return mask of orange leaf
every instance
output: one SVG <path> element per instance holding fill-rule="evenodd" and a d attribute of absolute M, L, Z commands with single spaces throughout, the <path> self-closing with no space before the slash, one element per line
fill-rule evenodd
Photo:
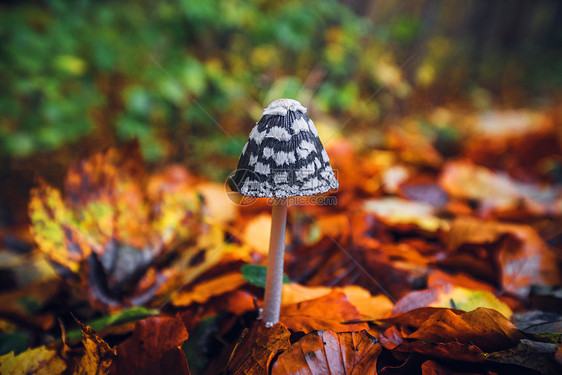
<path fill-rule="evenodd" d="M 391 301 L 386 296 L 382 295 L 372 296 L 369 291 L 359 286 L 354 285 L 338 288 L 334 288 L 318 286 L 314 287 L 305 286 L 295 283 L 283 284 L 282 305 L 288 305 L 297 303 L 327 295 L 333 291 L 341 291 L 346 295 L 352 305 L 357 308 L 360 314 L 367 318 L 374 319 L 381 318 L 388 315 L 392 309 L 393 305 Z"/>
<path fill-rule="evenodd" d="M 180 292 L 172 298 L 172 303 L 177 306 L 187 306 L 193 303 L 205 303 L 212 297 L 218 296 L 237 289 L 246 283 L 243 277 L 240 273 L 230 273 L 210 280 L 198 283 L 191 291 L 185 292 L 184 291 Z"/>
<path fill-rule="evenodd" d="M 238 347 L 235 347 L 232 359 L 229 364 L 228 369 L 233 369 L 237 370 L 233 374 L 237 375 L 256 374 L 267 374 L 271 361 L 279 351 L 289 348 L 290 344 L 289 338 L 291 334 L 283 324 L 279 323 L 270 328 L 265 328 L 264 324 L 254 325 L 250 331 L 243 339 Z"/>
<path fill-rule="evenodd" d="M 299 374 L 303 373 L 323 375 L 334 374 L 376 374 L 376 364 L 378 356 L 382 350 L 381 344 L 364 330 L 357 332 L 344 332 L 340 333 L 328 331 L 311 332 L 302 338 L 279 356 L 272 369 L 272 374 Z"/>
<path fill-rule="evenodd" d="M 496 256 L 496 260 L 501 269 L 501 283 L 506 290 L 524 298 L 528 296 L 531 285 L 560 285 L 561 279 L 555 255 L 548 247 L 535 230 L 529 226 L 525 225 L 508 224 L 490 221 L 484 221 L 472 218 L 459 218 L 454 221 L 449 236 L 448 248 L 452 251 L 457 251 L 463 244 L 482 244 L 499 243 L 500 247 Z"/>
<path fill-rule="evenodd" d="M 455 342 L 465 344 L 474 344 L 482 350 L 489 352 L 500 350 L 515 346 L 524 336 L 513 324 L 502 315 L 495 310 L 484 308 L 479 308 L 470 312 L 459 314 L 447 309 L 442 309 L 437 311 L 433 314 L 413 333 L 406 337 L 409 339 L 414 339 L 437 343 Z"/>
<path fill-rule="evenodd" d="M 300 331 L 308 333 L 314 330 L 330 329 L 336 332 L 355 331 L 368 328 L 368 325 L 364 323 L 352 324 L 341 324 L 345 321 L 361 319 L 362 317 L 357 308 L 352 305 L 347 297 L 344 293 L 338 291 L 334 291 L 329 294 L 318 298 L 282 307 L 280 321 L 293 331 Z"/>

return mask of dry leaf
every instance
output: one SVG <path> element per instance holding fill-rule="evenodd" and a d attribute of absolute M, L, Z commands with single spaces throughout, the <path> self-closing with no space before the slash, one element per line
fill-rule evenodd
<path fill-rule="evenodd" d="M 376 365 L 378 356 L 383 349 L 377 339 L 369 335 L 366 331 L 356 332 L 340 332 L 326 331 L 312 332 L 303 337 L 286 351 L 280 355 L 273 365 L 272 374 L 312 374 L 316 375 L 341 374 L 376 374 Z"/>
<path fill-rule="evenodd" d="M 361 319 L 362 317 L 358 310 L 350 303 L 348 298 L 344 293 L 337 291 L 333 291 L 329 294 L 315 299 L 281 307 L 280 321 L 293 331 L 301 331 L 307 333 L 316 330 L 328 329 L 336 332 L 355 331 L 369 328 L 365 323 L 349 324 L 343 324 L 341 322 Z"/>
<path fill-rule="evenodd" d="M 36 375 L 57 375 L 61 374 L 66 370 L 67 366 L 64 360 L 59 357 L 57 351 L 42 346 L 34 349 L 30 349 L 16 356 L 12 352 L 0 357 L 0 373 L 4 375 L 19 375 L 23 374 Z"/>
<path fill-rule="evenodd" d="M 153 317 L 137 322 L 132 336 L 117 346 L 117 357 L 113 362 L 110 369 L 112 374 L 150 374 L 157 373 L 180 374 L 189 374 L 187 362 L 181 346 L 188 337 L 188 333 L 180 320 L 176 318 L 164 317 Z"/>
<path fill-rule="evenodd" d="M 559 285 L 561 281 L 555 254 L 549 248 L 534 229 L 527 225 L 508 224 L 491 221 L 485 221 L 472 218 L 458 218 L 453 223 L 449 235 L 448 246 L 450 250 L 458 253 L 462 245 L 469 244 L 484 244 L 498 243 L 499 249 L 496 254 L 495 259 L 501 271 L 500 281 L 505 290 L 515 294 L 523 298 L 528 296 L 531 285 Z"/>
<path fill-rule="evenodd" d="M 80 327 L 82 334 L 82 342 L 85 348 L 85 353 L 75 367 L 72 374 L 89 375 L 105 375 L 109 374 L 109 370 L 112 362 L 116 355 L 116 350 L 111 348 L 105 341 L 98 336 L 92 328 L 76 320 Z"/>

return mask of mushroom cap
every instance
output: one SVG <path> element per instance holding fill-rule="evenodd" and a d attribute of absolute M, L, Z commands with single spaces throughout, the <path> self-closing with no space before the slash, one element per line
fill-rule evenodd
<path fill-rule="evenodd" d="M 339 185 L 329 161 L 329 157 L 320 140 L 315 125 L 307 116 L 307 109 L 296 100 L 288 99 L 278 99 L 273 102 L 264 110 L 262 118 L 256 124 L 249 135 L 249 139 L 243 148 L 237 169 L 228 181 L 231 189 L 245 196 L 256 197 L 285 198 L 295 196 L 306 196 L 324 193 L 332 189 L 337 189 Z"/>

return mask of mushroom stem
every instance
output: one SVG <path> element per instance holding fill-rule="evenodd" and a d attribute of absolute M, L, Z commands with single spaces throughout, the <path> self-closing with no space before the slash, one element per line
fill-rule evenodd
<path fill-rule="evenodd" d="M 273 326 L 279 321 L 282 293 L 282 289 L 284 268 L 285 235 L 288 200 L 275 198 L 272 209 L 272 222 L 269 249 L 264 304 L 264 313 L 263 318 L 268 328 Z"/>

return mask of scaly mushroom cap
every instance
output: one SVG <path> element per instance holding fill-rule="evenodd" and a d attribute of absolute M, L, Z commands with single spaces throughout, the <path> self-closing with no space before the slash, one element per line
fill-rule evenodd
<path fill-rule="evenodd" d="M 320 140 L 315 125 L 306 115 L 307 109 L 301 105 L 298 101 L 289 99 L 278 99 L 270 104 L 263 112 L 263 116 L 251 131 L 248 141 L 243 148 L 237 169 L 233 176 L 229 180 L 229 185 L 232 190 L 249 197 L 260 197 L 283 198 L 295 196 L 306 196 L 324 193 L 332 189 L 337 189 L 339 185 L 329 161 L 329 157 Z"/>

